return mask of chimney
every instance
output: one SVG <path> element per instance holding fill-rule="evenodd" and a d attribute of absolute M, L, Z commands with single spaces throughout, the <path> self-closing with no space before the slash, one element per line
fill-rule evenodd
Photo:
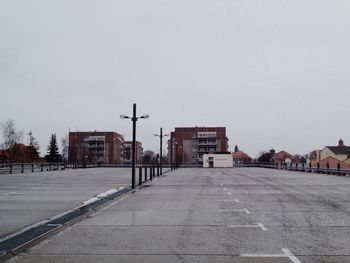
<path fill-rule="evenodd" d="M 340 138 L 338 146 L 342 147 L 345 146 L 343 140 L 341 139 Z"/>

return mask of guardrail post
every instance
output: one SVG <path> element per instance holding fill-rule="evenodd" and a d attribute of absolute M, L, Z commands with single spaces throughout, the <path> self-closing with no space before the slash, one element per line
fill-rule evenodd
<path fill-rule="evenodd" d="M 337 171 L 338 175 L 342 175 L 340 173 L 340 163 L 337 163 Z"/>
<path fill-rule="evenodd" d="M 145 181 L 147 181 L 147 166 L 144 167 Z"/>
<path fill-rule="evenodd" d="M 329 163 L 327 163 L 327 174 L 329 174 Z"/>
<path fill-rule="evenodd" d="M 142 168 L 140 165 L 139 170 L 139 185 L 142 185 Z"/>
<path fill-rule="evenodd" d="M 25 172 L 24 171 L 24 164 L 22 162 L 21 167 L 21 173 Z"/>

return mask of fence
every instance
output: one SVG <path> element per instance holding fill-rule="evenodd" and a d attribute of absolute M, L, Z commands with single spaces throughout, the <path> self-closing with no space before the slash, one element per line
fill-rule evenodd
<path fill-rule="evenodd" d="M 319 164 L 316 165 L 316 167 L 309 164 L 292 163 L 288 164 L 284 164 L 262 163 L 252 163 L 250 164 L 235 164 L 235 167 L 257 167 L 275 169 L 304 172 L 317 173 L 330 174 L 342 176 L 350 176 L 350 170 L 348 169 L 341 169 L 341 167 L 339 163 L 336 168 L 330 168 L 328 163 L 326 168 L 321 168 Z"/>
<path fill-rule="evenodd" d="M 131 165 L 108 164 L 88 163 L 5 163 L 0 165 L 0 174 L 13 173 L 41 172 L 48 171 L 54 171 L 63 170 L 67 168 L 73 169 L 88 168 L 95 168 L 99 167 L 112 168 L 131 168 Z M 155 166 L 159 171 L 159 163 L 148 163 L 144 164 L 137 164 L 136 168 L 143 167 L 151 167 Z M 172 166 L 169 164 L 165 164 L 161 167 L 165 169 L 172 170 L 177 168 L 180 166 L 173 164 Z"/>
<path fill-rule="evenodd" d="M 64 170 L 65 168 L 65 164 L 63 163 L 6 163 L 4 164 L 0 164 L 0 174 L 3 173 L 11 173 L 9 174 L 15 173 L 36 172 L 53 171 Z"/>

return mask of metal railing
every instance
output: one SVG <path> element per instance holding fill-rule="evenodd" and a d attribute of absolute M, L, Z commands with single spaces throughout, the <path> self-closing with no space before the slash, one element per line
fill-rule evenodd
<path fill-rule="evenodd" d="M 257 167 L 273 169 L 285 170 L 294 171 L 304 172 L 315 173 L 329 174 L 343 176 L 350 176 L 350 169 L 342 169 L 340 165 L 338 163 L 337 168 L 330 168 L 328 164 L 326 168 L 320 167 L 319 163 L 315 166 L 308 164 L 295 163 L 285 164 L 262 163 L 251 163 L 249 164 L 235 164 L 234 167 Z"/>
<path fill-rule="evenodd" d="M 4 164 L 0 164 L 0 174 L 4 174 L 8 173 L 12 174 L 13 173 L 21 173 L 36 172 L 53 171 L 64 170 L 65 168 L 65 164 L 63 163 L 2 163 Z"/>

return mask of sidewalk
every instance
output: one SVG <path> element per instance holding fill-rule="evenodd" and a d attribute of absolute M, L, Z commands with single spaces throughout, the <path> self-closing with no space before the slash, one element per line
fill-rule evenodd
<path fill-rule="evenodd" d="M 270 262 L 302 262 L 292 252 L 321 254 L 322 250 L 329 255 L 330 251 L 340 252 L 349 254 L 347 233 L 337 232 L 333 234 L 343 237 L 344 246 L 337 251 L 331 246 L 327 252 L 328 243 L 320 243 L 324 238 L 321 233 L 326 233 L 328 239 L 332 239 L 333 235 L 323 231 L 315 236 L 308 236 L 308 231 L 303 228 L 290 231 L 284 227 L 279 217 L 288 210 L 295 210 L 297 206 L 288 200 L 283 206 L 284 211 L 267 214 L 265 210 L 280 210 L 282 206 L 273 205 L 275 201 L 265 201 L 266 197 L 285 195 L 282 190 L 286 182 L 312 180 L 311 175 L 300 173 L 289 173 L 264 169 L 258 170 L 264 173 L 271 173 L 264 179 L 256 173 L 257 169 L 187 169 L 177 170 L 155 180 L 136 192 L 125 195 L 104 209 L 34 247 L 27 253 L 11 259 L 10 262 L 164 262 Z M 303 216 L 289 222 L 297 222 L 294 227 L 304 224 Z M 345 256 L 337 258 L 345 262 L 350 258 Z M 339 231 L 349 230 L 348 226 Z M 335 177 L 328 180 L 339 180 Z M 304 190 L 299 191 L 304 195 Z"/>

